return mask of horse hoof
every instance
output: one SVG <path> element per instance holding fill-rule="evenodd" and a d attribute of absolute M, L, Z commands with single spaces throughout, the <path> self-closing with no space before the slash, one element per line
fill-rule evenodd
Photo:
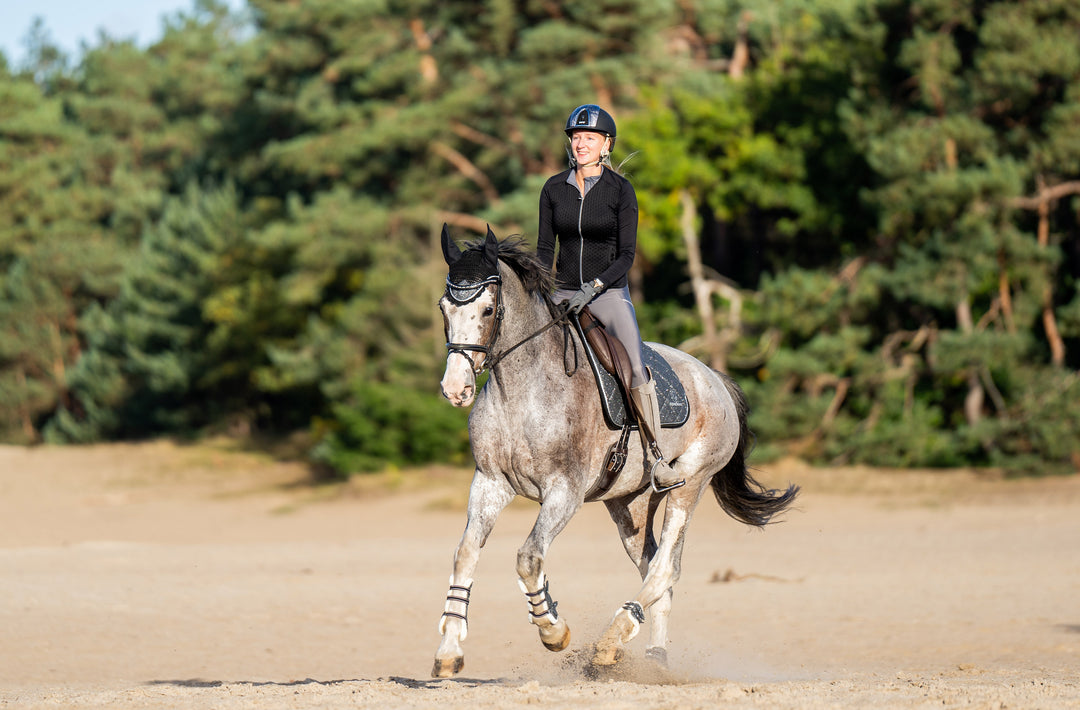
<path fill-rule="evenodd" d="M 610 666 L 619 662 L 624 657 L 624 652 L 622 648 L 616 645 L 606 647 L 602 646 L 597 647 L 592 660 L 593 666 Z"/>
<path fill-rule="evenodd" d="M 569 627 L 565 622 L 560 619 L 558 623 L 546 629 L 540 628 L 540 635 L 544 647 L 553 652 L 559 652 L 565 650 L 569 645 L 571 636 Z"/>
<path fill-rule="evenodd" d="M 662 666 L 666 667 L 668 664 L 668 655 L 666 649 L 662 647 L 656 646 L 646 649 L 645 654 L 646 658 Z"/>
<path fill-rule="evenodd" d="M 464 660 L 461 656 L 449 659 L 444 659 L 436 658 L 434 664 L 432 671 L 432 677 L 437 678 L 449 678 L 460 672 L 464 666 Z"/>

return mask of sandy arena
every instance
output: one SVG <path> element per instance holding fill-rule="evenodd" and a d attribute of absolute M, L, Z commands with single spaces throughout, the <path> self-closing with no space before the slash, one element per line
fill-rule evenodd
<path fill-rule="evenodd" d="M 639 580 L 602 505 L 586 505 L 552 547 L 546 566 L 553 594 L 573 633 L 570 649 L 557 655 L 543 649 L 515 581 L 514 554 L 533 524 L 536 504 L 518 501 L 504 512 L 483 554 L 473 591 L 464 672 L 454 680 L 429 678 L 453 551 L 463 528 L 469 472 L 444 469 L 359 479 L 347 485 L 311 487 L 303 467 L 218 447 L 158 443 L 69 449 L 0 447 L 0 708 L 425 708 L 483 710 L 514 708 L 1080 708 L 1080 477 L 1011 481 L 974 473 L 811 468 L 791 460 L 761 467 L 760 477 L 776 486 L 791 481 L 804 487 L 798 508 L 762 532 L 728 519 L 709 494 L 692 522 L 671 618 L 670 667 L 661 670 L 643 658 L 647 632 L 631 642 L 627 659 L 610 672 L 588 665 L 588 649 L 616 609 L 637 591 Z"/>

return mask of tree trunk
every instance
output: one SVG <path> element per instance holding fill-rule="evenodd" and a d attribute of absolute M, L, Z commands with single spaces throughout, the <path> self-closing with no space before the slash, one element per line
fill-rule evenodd
<path fill-rule="evenodd" d="M 433 152 L 448 161 L 463 175 L 479 187 L 490 205 L 497 205 L 501 201 L 498 191 L 485 173 L 478 168 L 465 156 L 450 146 L 440 141 L 432 141 L 430 145 Z"/>
<path fill-rule="evenodd" d="M 1040 175 L 1037 182 L 1038 193 L 1032 197 L 1015 198 L 1009 201 L 1010 206 L 1023 209 L 1035 210 L 1038 215 L 1037 241 L 1040 247 L 1047 247 L 1049 243 L 1049 209 L 1052 202 L 1070 195 L 1080 194 L 1080 181 L 1071 181 L 1062 183 L 1048 188 Z M 1065 361 L 1065 345 L 1056 324 L 1056 317 L 1053 310 L 1053 288 L 1048 286 L 1042 295 L 1042 318 L 1045 331 L 1051 351 L 1051 361 L 1056 366 L 1063 366 Z"/>
<path fill-rule="evenodd" d="M 982 417 L 982 407 L 985 397 L 985 393 L 979 377 L 977 367 L 971 367 L 967 374 L 967 379 L 969 390 L 964 403 L 964 410 L 967 423 L 973 427 Z M 959 329 L 966 334 L 974 333 L 974 327 L 970 304 L 966 298 L 956 304 L 956 313 Z"/>
<path fill-rule="evenodd" d="M 749 11 L 744 11 L 740 17 L 737 29 L 737 38 L 731 61 L 728 66 L 728 73 L 731 78 L 737 80 L 742 78 L 749 63 L 748 34 L 748 27 L 753 15 Z"/>
<path fill-rule="evenodd" d="M 1006 268 L 1006 261 L 1003 254 L 999 254 L 999 301 L 1001 305 L 1002 316 L 1008 333 L 1013 334 L 1017 332 L 1015 321 L 1009 281 Z"/>
<path fill-rule="evenodd" d="M 419 18 L 414 18 L 408 23 L 417 48 L 421 54 L 420 63 L 420 74 L 425 84 L 432 85 L 438 80 L 439 73 L 437 64 L 431 53 L 432 43 L 430 36 L 425 30 L 423 20 Z"/>
<path fill-rule="evenodd" d="M 726 365 L 726 358 L 721 348 L 716 332 L 715 316 L 711 297 L 712 289 L 704 273 L 698 237 L 695 229 L 696 203 L 688 191 L 683 189 L 680 194 L 682 205 L 681 229 L 687 252 L 688 269 L 696 304 L 702 323 L 704 348 L 709 358 L 710 367 L 723 371 Z"/>
<path fill-rule="evenodd" d="M 1064 343 L 1056 324 L 1056 319 L 1053 309 L 1053 293 L 1051 285 L 1047 285 L 1042 295 L 1042 318 L 1045 332 L 1051 351 L 1051 361 L 1055 366 L 1063 367 L 1065 359 L 1065 350 Z M 1037 238 L 1039 246 L 1044 248 L 1049 246 L 1049 210 L 1050 200 L 1045 197 L 1039 201 L 1037 209 L 1038 217 L 1038 225 Z M 1038 182 L 1040 196 L 1044 196 L 1046 192 L 1044 181 L 1040 175 Z"/>
<path fill-rule="evenodd" d="M 27 443 L 37 442 L 37 431 L 33 424 L 29 403 L 29 396 L 24 368 L 20 366 L 16 369 L 16 379 L 19 386 L 23 392 L 23 396 L 20 405 L 20 418 L 23 431 Z"/>

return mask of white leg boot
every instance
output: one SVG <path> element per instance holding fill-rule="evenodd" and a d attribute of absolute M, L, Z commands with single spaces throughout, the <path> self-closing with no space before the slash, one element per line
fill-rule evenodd
<path fill-rule="evenodd" d="M 653 489 L 657 492 L 663 492 L 681 486 L 685 483 L 665 460 L 656 442 L 656 438 L 662 428 L 655 382 L 650 373 L 650 381 L 631 389 L 631 396 L 643 421 L 638 420 L 647 457 L 650 453 L 654 460 L 651 471 Z"/>

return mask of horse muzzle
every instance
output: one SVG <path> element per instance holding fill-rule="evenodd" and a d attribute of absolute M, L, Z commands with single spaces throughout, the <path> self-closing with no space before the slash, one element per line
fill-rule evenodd
<path fill-rule="evenodd" d="M 447 367 L 441 382 L 441 393 L 454 407 L 466 407 L 472 404 L 475 398 L 475 386 L 476 380 L 471 363 L 468 358 L 462 357 L 455 361 L 448 357 Z"/>
<path fill-rule="evenodd" d="M 444 389 L 442 393 L 445 398 L 455 407 L 467 407 L 472 404 L 475 396 L 474 386 L 468 385 L 458 392 L 449 393 Z"/>

